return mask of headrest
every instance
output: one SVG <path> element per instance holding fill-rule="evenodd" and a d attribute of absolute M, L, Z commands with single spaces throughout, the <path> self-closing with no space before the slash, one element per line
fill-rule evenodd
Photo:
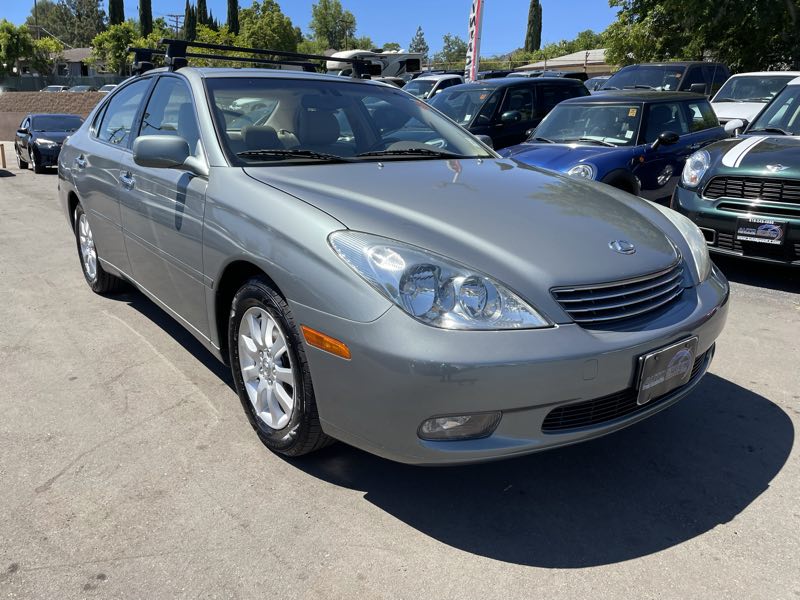
<path fill-rule="evenodd" d="M 301 113 L 298 130 L 298 137 L 302 146 L 312 146 L 329 145 L 335 143 L 338 139 L 340 135 L 340 129 L 338 121 L 332 112 L 317 110 L 306 110 Z"/>
<path fill-rule="evenodd" d="M 245 146 L 249 150 L 261 150 L 282 149 L 283 145 L 279 140 L 277 132 L 274 128 L 267 126 L 246 126 L 242 128 L 241 133 Z"/>

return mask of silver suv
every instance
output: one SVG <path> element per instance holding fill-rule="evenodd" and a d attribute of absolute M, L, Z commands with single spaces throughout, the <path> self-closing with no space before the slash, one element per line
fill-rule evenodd
<path fill-rule="evenodd" d="M 107 96 L 64 146 L 59 159 L 60 197 L 74 232 L 85 279 L 95 293 L 111 293 L 126 279 L 170 314 L 231 369 L 237 392 L 257 433 L 270 449 L 289 456 L 302 455 L 338 439 L 383 456 L 408 463 L 463 463 L 513 456 L 603 435 L 652 415 L 689 393 L 707 370 L 727 315 L 728 285 L 710 260 L 702 233 L 684 216 L 598 183 L 579 181 L 505 160 L 427 104 L 394 87 L 371 81 L 286 70 L 191 68 L 169 48 L 170 68 L 152 69 L 125 82 Z"/>

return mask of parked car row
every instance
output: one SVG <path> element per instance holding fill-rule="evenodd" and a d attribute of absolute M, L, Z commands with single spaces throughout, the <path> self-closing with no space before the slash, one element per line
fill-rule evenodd
<path fill-rule="evenodd" d="M 77 85 L 73 86 L 59 85 L 49 85 L 39 91 L 51 93 L 54 92 L 70 92 L 74 93 L 93 92 L 109 93 L 111 91 L 115 88 L 117 84 L 109 84 L 101 86 L 100 88 L 92 85 Z"/>

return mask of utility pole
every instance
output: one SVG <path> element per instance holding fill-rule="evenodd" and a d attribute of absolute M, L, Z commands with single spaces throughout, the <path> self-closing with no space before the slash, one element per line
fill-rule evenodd
<path fill-rule="evenodd" d="M 40 39 L 41 33 L 38 24 L 38 5 L 37 0 L 34 0 L 34 21 L 37 33 L 37 39 Z"/>
<path fill-rule="evenodd" d="M 175 32 L 175 38 L 179 37 L 183 24 L 185 14 L 168 14 L 164 16 L 170 21 Z"/>

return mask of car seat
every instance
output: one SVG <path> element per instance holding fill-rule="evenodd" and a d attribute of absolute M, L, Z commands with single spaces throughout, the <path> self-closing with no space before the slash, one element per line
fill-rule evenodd
<path fill-rule="evenodd" d="M 339 123 L 332 111 L 315 109 L 302 110 L 298 123 L 297 137 L 301 148 L 318 152 L 337 154 L 336 144 L 341 134 Z"/>
<path fill-rule="evenodd" d="M 273 127 L 265 126 L 244 126 L 241 131 L 242 138 L 246 151 L 284 149 L 284 146 L 279 139 L 277 131 Z"/>

